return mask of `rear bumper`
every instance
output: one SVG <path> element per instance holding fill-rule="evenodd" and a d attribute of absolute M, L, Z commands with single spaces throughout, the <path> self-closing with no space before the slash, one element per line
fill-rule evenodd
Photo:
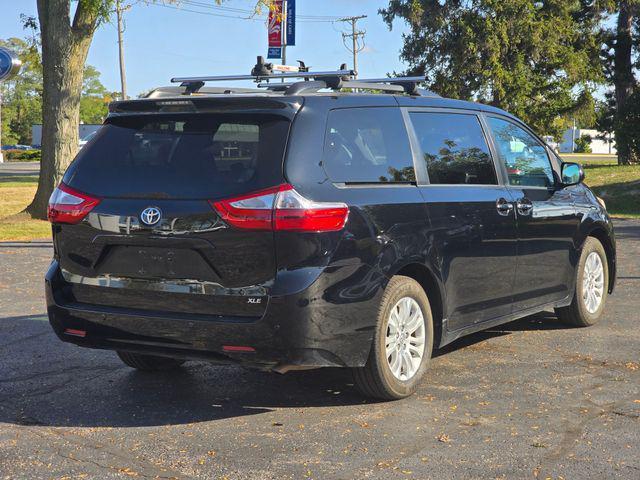
<path fill-rule="evenodd" d="M 365 296 L 346 300 L 338 285 L 353 283 L 345 280 L 351 277 L 364 277 L 371 281 L 371 272 L 363 275 L 362 267 L 345 267 L 328 273 L 321 271 L 311 285 L 303 291 L 288 295 L 272 296 L 265 314 L 259 319 L 248 317 L 228 317 L 156 312 L 74 302 L 62 294 L 66 284 L 60 272 L 58 263 L 53 261 L 46 276 L 46 295 L 49 320 L 55 332 L 61 340 L 85 347 L 127 351 L 188 359 L 202 359 L 222 363 L 238 363 L 257 368 L 285 370 L 300 368 L 333 367 L 356 367 L 364 365 L 368 356 L 373 336 L 377 307 L 382 290 L 383 278 L 378 279 L 379 286 L 371 285 Z M 229 347 L 252 347 L 254 352 L 229 351 Z M 86 332 L 82 337 L 75 331 Z"/>

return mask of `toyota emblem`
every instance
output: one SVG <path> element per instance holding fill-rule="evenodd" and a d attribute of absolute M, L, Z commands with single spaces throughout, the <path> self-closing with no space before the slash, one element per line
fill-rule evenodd
<path fill-rule="evenodd" d="M 155 225 L 161 220 L 162 214 L 159 208 L 155 207 L 149 207 L 144 209 L 140 215 L 140 218 L 143 223 L 150 226 Z"/>

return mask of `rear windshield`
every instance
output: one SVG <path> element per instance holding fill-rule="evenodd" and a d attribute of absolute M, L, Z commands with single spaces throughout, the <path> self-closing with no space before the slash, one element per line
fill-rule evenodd
<path fill-rule="evenodd" d="M 188 115 L 142 116 L 111 119 L 79 153 L 62 180 L 72 187 L 84 192 L 104 197 L 139 198 L 155 198 L 214 199 L 277 185 L 283 181 L 283 158 L 290 121 L 274 115 L 192 114 Z"/>

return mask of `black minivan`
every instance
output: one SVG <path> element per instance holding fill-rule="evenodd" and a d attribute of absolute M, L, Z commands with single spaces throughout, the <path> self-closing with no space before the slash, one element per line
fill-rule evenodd
<path fill-rule="evenodd" d="M 367 396 L 391 400 L 411 395 L 426 370 L 432 351 L 468 334 L 553 307 L 561 320 L 581 327 L 597 323 L 615 283 L 616 255 L 612 224 L 603 203 L 583 183 L 583 171 L 577 164 L 565 163 L 523 123 L 506 112 L 485 105 L 441 98 L 395 79 L 356 83 L 306 74 L 302 82 L 269 84 L 266 90 L 203 89 L 198 81 L 155 91 L 147 98 L 113 103 L 104 126 L 79 153 L 50 199 L 49 218 L 53 225 L 54 258 L 45 277 L 49 319 L 58 337 L 81 346 L 115 350 L 126 365 L 143 370 L 174 368 L 190 359 L 239 364 L 277 372 L 323 367 L 349 367 L 357 385 Z"/>

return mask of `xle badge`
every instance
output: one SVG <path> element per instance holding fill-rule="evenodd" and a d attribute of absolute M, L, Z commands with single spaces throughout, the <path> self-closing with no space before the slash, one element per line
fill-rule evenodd
<path fill-rule="evenodd" d="M 262 301 L 262 299 L 260 298 L 249 298 L 248 301 L 249 304 L 260 304 Z"/>

